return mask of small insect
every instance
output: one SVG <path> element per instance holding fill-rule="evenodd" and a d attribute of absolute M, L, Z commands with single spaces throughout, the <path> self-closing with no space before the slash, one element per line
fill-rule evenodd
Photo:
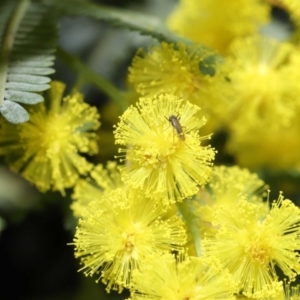
<path fill-rule="evenodd" d="M 165 118 L 169 121 L 176 131 L 179 138 L 183 141 L 185 141 L 185 137 L 184 133 L 183 128 L 180 123 L 178 119 L 179 118 L 174 115 L 171 115 L 169 118 Z"/>

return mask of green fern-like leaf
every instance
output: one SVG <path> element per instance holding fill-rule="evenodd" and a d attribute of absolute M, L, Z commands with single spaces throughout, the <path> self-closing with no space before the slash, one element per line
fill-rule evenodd
<path fill-rule="evenodd" d="M 141 13 L 119 8 L 111 7 L 105 5 L 95 4 L 88 1 L 76 0 L 42 0 L 43 2 L 54 6 L 64 14 L 75 15 L 84 15 L 89 16 L 95 19 L 106 21 L 115 26 L 131 30 L 136 31 L 143 35 L 149 35 L 161 41 L 172 42 L 177 42 L 184 39 L 177 36 L 169 30 L 161 20 L 155 16 L 148 15 Z"/>
<path fill-rule="evenodd" d="M 29 118 L 28 112 L 18 103 L 31 104 L 35 104 L 43 101 L 43 97 L 39 93 L 49 88 L 50 79 L 47 75 L 52 74 L 55 70 L 51 68 L 53 64 L 57 37 L 56 18 L 56 13 L 53 13 L 52 8 L 39 2 L 33 2 L 29 0 L 1 0 L 0 5 L 0 111 L 7 120 L 12 123 L 21 123 L 27 121 Z"/>
<path fill-rule="evenodd" d="M 120 9 L 103 5 L 95 4 L 85 0 L 42 0 L 45 4 L 52 5 L 63 14 L 67 15 L 84 15 L 89 16 L 95 19 L 107 21 L 109 23 L 115 26 L 139 32 L 140 34 L 152 36 L 160 41 L 164 41 L 168 43 L 172 43 L 176 44 L 177 42 L 181 41 L 188 45 L 194 42 L 179 36 L 168 30 L 165 24 L 157 17 L 132 11 L 125 9 Z M 210 54 L 208 57 L 199 63 L 199 69 L 204 75 L 214 76 L 216 64 L 221 62 L 223 58 L 216 54 Z M 208 53 L 212 53 L 212 50 L 208 46 L 198 44 L 197 47 L 199 52 Z"/>

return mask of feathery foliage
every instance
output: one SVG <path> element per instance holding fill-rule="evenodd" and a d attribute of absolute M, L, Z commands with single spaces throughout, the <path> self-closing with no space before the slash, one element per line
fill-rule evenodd
<path fill-rule="evenodd" d="M 84 15 L 89 16 L 95 19 L 107 21 L 115 26 L 136 31 L 143 35 L 149 35 L 161 41 L 176 42 L 181 38 L 174 34 L 173 34 L 159 18 L 155 16 L 145 15 L 142 13 L 132 11 L 93 3 L 88 1 L 76 0 L 43 0 L 43 3 L 52 5 L 62 12 L 63 14 L 67 14 L 80 16 Z"/>
<path fill-rule="evenodd" d="M 26 121 L 30 118 L 27 112 L 19 103 L 30 104 L 35 104 L 43 101 L 43 97 L 39 93 L 49 88 L 50 77 L 45 76 L 55 72 L 52 68 L 57 37 L 56 28 L 56 14 L 51 7 L 40 3 L 27 0 L 15 1 L 17 0 L 8 0 L 0 3 L 0 112 L 10 123 L 21 123 Z"/>

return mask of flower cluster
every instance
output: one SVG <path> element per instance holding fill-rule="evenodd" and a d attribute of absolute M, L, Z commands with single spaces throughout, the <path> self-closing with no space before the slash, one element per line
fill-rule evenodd
<path fill-rule="evenodd" d="M 290 300 L 299 298 L 299 288 L 289 286 L 300 273 L 300 209 L 281 194 L 270 206 L 268 185 L 256 174 L 236 166 L 212 166 L 217 151 L 208 144 L 212 129 L 226 130 L 229 138 L 224 147 L 242 164 L 260 167 L 298 168 L 300 161 L 297 149 L 299 128 L 297 118 L 299 111 L 299 70 L 300 54 L 296 46 L 258 35 L 259 25 L 269 18 L 270 5 L 259 1 L 239 1 L 225 5 L 211 1 L 182 1 L 168 21 L 170 27 L 185 36 L 214 48 L 210 50 L 195 44 L 161 42 L 147 50 L 139 50 L 129 68 L 128 78 L 140 99 L 123 113 L 114 128 L 115 144 L 119 146 L 119 166 L 112 162 L 105 168 L 101 165 L 94 168 L 89 177 L 80 180 L 74 190 L 72 207 L 76 216 L 81 218 L 74 237 L 75 255 L 80 259 L 84 273 L 106 283 L 107 290 L 128 288 L 131 292 L 130 299 L 233 299 Z M 278 134 L 291 152 L 279 159 Z M 217 51 L 227 54 L 222 60 Z M 210 126 L 204 131 L 207 116 Z M 232 19 L 231 23 L 221 18 Z"/>
<path fill-rule="evenodd" d="M 64 196 L 66 188 L 73 188 L 71 208 L 78 224 L 72 244 L 81 265 L 80 270 L 87 276 L 94 276 L 106 285 L 106 291 L 130 289 L 130 299 L 177 300 L 251 299 L 264 300 L 300 300 L 299 286 L 291 287 L 300 271 L 300 208 L 280 193 L 278 199 L 270 203 L 270 192 L 266 183 L 272 183 L 265 170 L 282 170 L 299 179 L 300 161 L 300 84 L 300 48 L 296 43 L 280 41 L 261 35 L 261 25 L 269 20 L 272 1 L 246 0 L 227 1 L 205 0 L 181 0 L 179 6 L 169 17 L 167 22 L 173 33 L 166 32 L 166 40 L 136 54 L 128 71 L 128 80 L 132 85 L 132 92 L 121 93 L 133 105 L 107 106 L 105 116 L 101 120 L 113 126 L 114 145 L 108 149 L 103 141 L 97 139 L 96 131 L 100 126 L 98 110 L 83 101 L 83 96 L 76 91 L 63 98 L 64 84 L 53 81 L 45 102 L 37 105 L 30 110 L 30 122 L 13 126 L 1 118 L 0 151 L 13 171 L 18 172 L 42 191 L 59 190 Z M 291 0 L 281 0 L 281 6 L 286 8 L 297 27 L 299 12 L 299 4 Z M 107 153 L 116 160 L 103 163 L 100 156 L 89 160 L 86 156 L 98 154 L 98 146 L 103 148 L 99 153 Z M 105 81 L 104 90 L 115 90 Z M 250 168 L 259 170 L 263 180 Z M 118 153 L 111 153 L 117 145 Z M 237 166 L 227 166 L 236 161 Z M 215 130 L 216 138 L 210 139 Z M 122 110 L 117 122 L 116 115 Z M 272 189 L 281 189 L 273 184 Z M 182 38 L 174 36 L 176 31 Z M 223 134 L 225 139 L 219 143 Z M 217 151 L 224 155 L 218 157 Z"/>

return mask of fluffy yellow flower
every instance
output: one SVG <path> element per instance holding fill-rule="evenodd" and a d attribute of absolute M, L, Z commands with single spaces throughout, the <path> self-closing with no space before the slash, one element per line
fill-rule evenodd
<path fill-rule="evenodd" d="M 224 270 L 215 268 L 210 262 L 202 258 L 194 257 L 190 257 L 180 258 L 176 260 L 174 256 L 169 253 L 164 255 L 151 257 L 140 270 L 133 273 L 131 300 L 138 300 L 142 299 L 155 300 L 177 300 L 188 299 L 193 300 L 236 299 L 233 297 L 234 287 L 231 280 L 232 279 L 228 272 Z"/>
<path fill-rule="evenodd" d="M 217 207 L 214 220 L 214 225 L 220 227 L 216 235 L 207 235 L 207 237 L 203 242 L 203 246 L 205 255 L 211 256 L 219 260 L 222 266 L 228 269 L 233 276 L 234 280 L 239 283 L 242 290 L 246 296 L 260 299 L 264 299 L 278 296 L 282 290 L 282 282 L 278 282 L 275 266 L 279 267 L 282 271 L 290 280 L 294 280 L 296 275 L 300 273 L 300 268 L 299 255 L 296 251 L 300 249 L 300 209 L 289 200 L 284 199 L 281 194 L 277 201 L 273 201 L 271 210 L 267 215 L 263 215 L 258 205 L 242 199 L 235 205 L 231 207 Z"/>
<path fill-rule="evenodd" d="M 203 43 L 223 53 L 226 53 L 231 42 L 236 38 L 256 33 L 261 25 L 267 22 L 270 18 L 270 6 L 258 0 L 240 0 L 230 1 L 208 0 L 181 0 L 179 7 L 169 16 L 168 24 L 170 28 L 181 35 L 189 38 L 196 42 Z"/>
<path fill-rule="evenodd" d="M 236 112 L 234 117 L 231 114 L 229 118 L 236 120 L 231 121 L 230 137 L 226 146 L 228 152 L 234 155 L 241 166 L 257 169 L 264 168 L 274 170 L 288 170 L 292 169 L 300 171 L 300 154 L 298 150 L 300 146 L 300 124 L 299 119 L 300 109 L 299 105 L 300 85 L 298 84 L 300 80 L 300 53 L 296 51 L 291 45 L 281 44 L 273 42 L 278 48 L 264 48 L 266 53 L 274 51 L 274 60 L 273 65 L 265 68 L 269 70 L 267 73 L 271 72 L 278 79 L 273 83 L 265 83 L 268 85 L 260 88 L 266 92 L 257 92 L 257 95 L 250 98 L 249 82 L 244 77 L 243 84 L 243 91 L 237 95 L 244 95 L 248 90 L 248 94 L 237 100 Z M 252 82 L 254 86 L 255 81 L 258 88 L 264 81 L 259 78 Z M 285 151 L 282 151 L 282 147 L 278 147 L 278 140 L 284 147 Z M 241 84 L 240 78 L 236 80 L 238 86 Z M 261 56 L 263 52 L 258 52 Z M 248 69 L 252 69 L 249 64 Z M 237 75 L 239 71 L 234 71 Z M 267 58 L 271 55 L 265 55 Z"/>
<path fill-rule="evenodd" d="M 50 94 L 46 102 L 35 105 L 30 111 L 30 121 L 16 126 L 2 119 L 0 142 L 0 154 L 6 156 L 6 159 L 12 170 L 18 172 L 29 181 L 33 183 L 42 191 L 46 191 L 50 189 L 59 191 L 63 194 L 65 188 L 72 187 L 81 174 L 86 174 L 93 166 L 83 157 L 78 153 L 85 153 L 92 155 L 98 152 L 95 130 L 100 126 L 99 115 L 96 109 L 83 102 L 82 94 L 76 93 L 62 99 L 62 97 L 65 85 L 58 82 L 52 82 L 51 87 Z"/>
<path fill-rule="evenodd" d="M 111 288 L 122 290 L 123 287 L 127 287 L 130 283 L 133 270 L 139 267 L 144 260 L 148 260 L 149 256 L 156 253 L 160 253 L 164 251 L 181 250 L 181 246 L 186 243 L 186 236 L 181 219 L 175 215 L 165 218 L 164 208 L 162 203 L 156 203 L 152 200 L 145 197 L 143 193 L 131 189 L 119 188 L 90 203 L 89 214 L 85 214 L 84 218 L 80 220 L 74 239 L 75 251 L 75 256 L 80 258 L 86 275 L 91 275 L 98 274 L 98 280 L 101 279 L 107 286 L 108 292 Z"/>
<path fill-rule="evenodd" d="M 266 300 L 300 300 L 300 287 L 299 285 L 293 286 L 291 286 L 289 282 L 284 281 L 284 287 L 282 290 L 282 292 L 278 296 L 269 298 Z"/>
<path fill-rule="evenodd" d="M 74 200 L 71 206 L 74 216 L 78 218 L 78 217 L 82 216 L 89 207 L 89 203 L 94 200 L 99 199 L 106 193 L 123 186 L 120 173 L 117 167 L 117 163 L 112 161 L 108 161 L 105 169 L 101 164 L 96 166 L 90 173 L 90 177 L 86 179 L 82 179 L 78 180 L 74 188 L 74 192 L 72 196 L 73 200 Z"/>
<path fill-rule="evenodd" d="M 273 297 L 264 298 L 264 299 L 269 300 L 300 300 L 300 286 L 298 285 L 294 286 L 290 286 L 290 283 L 287 283 L 285 280 L 284 285 L 284 287 L 280 293 L 280 294 Z M 238 295 L 236 298 L 236 300 L 240 299 L 248 300 L 255 300 L 255 298 L 250 298 L 243 295 Z"/>
<path fill-rule="evenodd" d="M 213 215 L 215 210 L 219 206 L 230 208 L 243 196 L 250 202 L 256 203 L 261 206 L 262 211 L 268 211 L 267 205 L 263 203 L 263 195 L 267 187 L 263 181 L 255 173 L 251 173 L 249 170 L 240 168 L 235 166 L 233 167 L 220 166 L 218 167 L 214 167 L 209 183 L 203 188 L 200 191 L 193 199 L 192 205 L 194 214 L 199 218 L 199 224 L 201 231 L 208 232 L 216 232 L 217 229 L 212 227 Z"/>
<path fill-rule="evenodd" d="M 208 51 L 204 54 L 203 50 L 199 51 L 196 46 L 187 46 L 183 43 L 179 43 L 175 45 L 162 42 L 160 45 L 154 46 L 147 54 L 140 50 L 133 60 L 132 65 L 129 69 L 129 80 L 140 95 L 153 96 L 163 93 L 172 94 L 185 99 L 201 107 L 207 115 L 211 115 L 214 119 L 216 118 L 221 119 L 224 114 L 224 109 L 230 105 L 231 91 L 230 83 L 226 79 L 228 66 L 223 65 L 213 53 Z"/>
<path fill-rule="evenodd" d="M 128 108 L 122 116 L 120 121 L 116 128 L 115 133 L 116 143 L 127 147 L 119 150 L 123 154 L 125 163 L 121 170 L 122 178 L 126 184 L 133 188 L 142 188 L 147 196 L 161 197 L 166 204 L 197 194 L 198 186 L 207 182 L 211 169 L 211 162 L 214 158 L 215 153 L 213 149 L 208 146 L 201 146 L 201 141 L 208 138 L 199 136 L 199 130 L 205 122 L 204 118 L 200 119 L 199 112 L 200 108 L 172 95 L 161 95 L 152 98 L 148 97 L 142 98 L 137 104 L 137 108 L 132 106 Z"/>
<path fill-rule="evenodd" d="M 238 127 L 257 126 L 261 124 L 265 126 L 273 127 L 288 126 L 293 120 L 299 110 L 299 103 L 298 99 L 299 91 L 298 85 L 299 79 L 299 62 L 297 65 L 293 58 L 296 51 L 292 45 L 285 43 L 280 43 L 270 38 L 259 36 L 255 36 L 246 39 L 238 40 L 232 45 L 232 57 L 228 59 L 228 63 L 234 67 L 229 76 L 236 94 L 234 106 L 232 114 L 228 115 L 232 126 Z"/>
<path fill-rule="evenodd" d="M 285 285 L 284 294 L 282 298 L 282 300 L 300 300 L 300 286 L 299 284 L 295 286 L 290 286 L 290 284 L 288 283 L 286 284 Z"/>
<path fill-rule="evenodd" d="M 300 154 L 299 150 L 300 146 L 300 123 L 298 118 L 294 120 L 292 125 L 276 128 L 269 127 L 262 124 L 258 125 L 237 127 L 231 132 L 230 137 L 226 146 L 228 152 L 235 156 L 238 164 L 241 166 L 257 170 L 264 169 L 279 171 L 289 171 L 291 170 L 299 172 L 300 170 Z M 279 146 L 284 144 L 284 152 L 282 147 Z"/>

